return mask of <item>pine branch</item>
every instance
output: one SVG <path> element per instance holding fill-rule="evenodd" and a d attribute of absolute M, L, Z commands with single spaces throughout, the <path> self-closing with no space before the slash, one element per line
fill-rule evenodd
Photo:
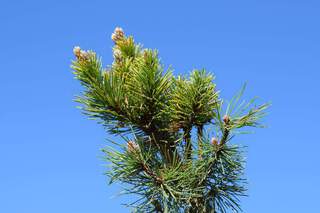
<path fill-rule="evenodd" d="M 134 41 L 133 36 L 126 36 L 121 28 L 116 28 L 111 37 L 114 42 L 113 53 L 113 63 L 106 69 L 102 68 L 101 59 L 92 51 L 85 51 L 78 47 L 74 48 L 75 59 L 72 64 L 75 76 L 84 87 L 84 91 L 77 101 L 82 104 L 82 108 L 85 114 L 91 118 L 96 119 L 105 127 L 108 132 L 122 137 L 126 144 L 112 142 L 113 145 L 102 150 L 110 167 L 106 173 L 110 179 L 110 184 L 116 181 L 126 185 L 125 193 L 138 195 L 138 199 L 127 205 L 143 212 L 204 212 L 225 213 L 229 210 L 236 212 L 241 212 L 239 197 L 244 196 L 246 190 L 243 175 L 243 153 L 239 147 L 229 143 L 239 130 L 245 127 L 262 127 L 260 121 L 265 115 L 268 104 L 254 105 L 256 99 L 241 101 L 245 86 L 240 91 L 225 108 L 214 83 L 214 76 L 204 70 L 193 70 L 188 77 L 173 77 L 171 69 L 164 70 L 164 66 L 160 61 L 157 50 L 144 49 Z M 191 137 L 192 132 L 196 132 L 197 137 Z"/>
<path fill-rule="evenodd" d="M 149 167 L 149 166 L 144 163 L 141 163 L 141 165 L 143 169 L 144 172 L 152 178 L 154 179 L 154 180 L 157 184 L 161 184 L 163 183 L 163 179 L 162 178 L 157 176 Z"/>

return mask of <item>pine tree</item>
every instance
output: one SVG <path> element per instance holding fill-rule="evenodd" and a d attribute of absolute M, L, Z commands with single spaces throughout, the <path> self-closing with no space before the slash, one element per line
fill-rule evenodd
<path fill-rule="evenodd" d="M 203 69 L 192 71 L 189 77 L 183 76 L 174 77 L 170 68 L 166 69 L 159 59 L 157 50 L 146 49 L 135 42 L 132 36 L 126 36 L 122 29 L 117 27 L 111 37 L 114 42 L 113 53 L 113 64 L 104 69 L 100 59 L 94 51 L 85 51 L 78 47 L 74 48 L 75 59 L 72 64 L 75 76 L 80 81 L 84 88 L 83 92 L 77 100 L 81 105 L 84 113 L 91 118 L 95 119 L 104 126 L 109 133 L 120 137 L 121 142 L 110 141 L 110 145 L 102 150 L 110 166 L 106 173 L 110 179 L 110 183 L 119 182 L 123 184 L 126 193 L 133 194 L 138 197 L 136 202 L 126 204 L 136 212 L 226 212 L 230 210 L 234 212 L 241 212 L 240 197 L 246 195 L 246 181 L 243 176 L 244 168 L 243 147 L 229 142 L 233 137 L 247 127 L 261 127 L 259 121 L 264 115 L 268 104 L 255 105 L 255 98 L 247 102 L 240 100 L 245 87 L 227 104 L 219 97 L 219 93 L 214 82 L 214 76 Z"/>

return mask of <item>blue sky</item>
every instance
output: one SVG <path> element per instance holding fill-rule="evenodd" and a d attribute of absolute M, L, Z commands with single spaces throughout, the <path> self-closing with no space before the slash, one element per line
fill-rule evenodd
<path fill-rule="evenodd" d="M 243 199 L 243 212 L 250 213 L 289 212 L 293 213 L 310 212 L 320 212 L 319 197 L 320 162 L 319 157 L 320 141 L 317 134 L 320 129 L 319 121 L 320 41 L 320 1 L 303 0 L 299 1 L 280 0 L 258 1 L 132 1 L 35 1 L 1 0 L 0 13 L 0 74 L 0 206 L 0 212 L 9 213 L 86 213 L 129 212 L 120 204 L 129 198 L 113 197 L 120 189 L 119 185 L 108 186 L 99 149 L 105 145 L 107 136 L 101 127 L 81 114 L 72 100 L 81 89 L 80 85 L 74 80 L 69 67 L 72 56 L 72 46 L 79 45 L 85 49 L 92 49 L 102 56 L 105 65 L 111 62 L 111 33 L 116 26 L 120 26 L 146 47 L 159 49 L 163 63 L 173 66 L 175 74 L 187 73 L 194 68 L 205 68 L 216 74 L 216 82 L 223 98 L 229 99 L 247 80 L 248 87 L 245 97 L 260 96 L 262 101 L 272 101 L 272 106 L 266 119 L 267 129 L 257 130 L 256 134 L 238 137 L 238 142 L 248 146 L 247 161 L 247 175 L 249 182 L 249 197 Z"/>

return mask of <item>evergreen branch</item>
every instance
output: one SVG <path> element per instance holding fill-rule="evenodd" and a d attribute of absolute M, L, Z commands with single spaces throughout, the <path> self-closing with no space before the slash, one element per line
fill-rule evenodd
<path fill-rule="evenodd" d="M 141 164 L 141 165 L 143 169 L 143 171 L 147 174 L 152 178 L 154 179 L 154 180 L 157 184 L 161 184 L 163 183 L 163 179 L 162 178 L 157 176 L 149 167 L 149 166 L 144 163 Z"/>
<path fill-rule="evenodd" d="M 137 212 L 204 212 L 225 213 L 229 210 L 240 213 L 241 209 L 239 197 L 244 196 L 246 190 L 243 175 L 243 153 L 239 147 L 228 143 L 235 135 L 235 131 L 244 127 L 261 127 L 260 121 L 264 116 L 269 104 L 254 105 L 256 98 L 247 101 L 241 101 L 246 85 L 232 98 L 226 109 L 213 81 L 215 77 L 204 70 L 193 70 L 189 77 L 173 77 L 171 69 L 165 70 L 163 65 L 160 61 L 157 50 L 144 49 L 134 41 L 133 36 L 126 36 L 121 28 L 116 28 L 111 38 L 114 42 L 113 53 L 113 63 L 104 70 L 100 59 L 93 51 L 85 51 L 77 47 L 73 48 L 76 58 L 72 63 L 72 68 L 76 77 L 84 87 L 84 91 L 77 101 L 82 104 L 82 108 L 85 114 L 91 118 L 96 119 L 111 133 L 122 137 L 126 144 L 112 143 L 113 145 L 103 149 L 106 160 L 110 163 L 106 175 L 110 178 L 110 183 L 117 182 L 124 184 L 125 189 L 124 194 L 134 194 L 138 196 L 137 200 L 125 206 L 133 207 Z M 196 132 L 197 137 L 191 137 L 192 132 Z M 214 136 L 209 140 L 209 135 Z M 215 130 L 211 131 L 212 126 Z"/>
<path fill-rule="evenodd" d="M 225 127 L 222 138 L 221 139 L 220 145 L 223 145 L 227 142 L 229 134 L 229 130 L 226 128 Z"/>

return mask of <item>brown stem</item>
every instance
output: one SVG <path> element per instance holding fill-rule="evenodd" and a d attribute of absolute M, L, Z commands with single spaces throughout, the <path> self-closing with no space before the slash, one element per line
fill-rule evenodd
<path fill-rule="evenodd" d="M 158 200 L 153 200 L 155 201 L 152 201 L 153 206 L 154 204 L 155 210 L 156 212 L 159 213 L 163 213 L 164 212 L 160 203 Z"/>
<path fill-rule="evenodd" d="M 162 178 L 157 176 L 149 167 L 149 166 L 143 163 L 141 165 L 144 172 L 154 179 L 155 182 L 159 184 L 162 184 L 163 183 L 163 179 Z"/>
<path fill-rule="evenodd" d="M 176 153 L 176 155 L 177 161 L 179 158 L 178 154 L 177 156 L 176 148 L 172 142 L 171 144 L 169 140 L 168 142 L 168 134 L 165 133 L 167 132 L 159 131 L 156 127 L 152 126 L 148 128 L 144 128 L 143 130 L 146 134 L 150 136 L 152 140 L 152 144 L 158 148 L 162 156 L 166 163 L 167 163 L 170 165 L 174 164 L 174 157 Z"/>
<path fill-rule="evenodd" d="M 202 142 L 203 136 L 203 125 L 201 125 L 197 127 L 198 141 L 198 155 L 199 159 L 202 159 L 202 152 L 203 146 Z"/>
<path fill-rule="evenodd" d="M 186 143 L 185 152 L 185 159 L 191 159 L 192 150 L 191 137 L 191 128 L 185 128 L 184 131 L 184 139 Z"/>
<path fill-rule="evenodd" d="M 152 178 L 157 184 L 161 184 L 163 183 L 163 179 L 162 178 L 157 176 L 155 172 L 152 171 L 149 167 L 149 166 L 144 163 L 141 163 L 142 168 L 144 172 Z M 153 206 L 154 205 L 156 212 L 163 213 L 163 210 L 161 205 L 158 200 L 153 200 L 155 201 L 152 201 Z"/>
<path fill-rule="evenodd" d="M 223 145 L 227 142 L 230 131 L 226 126 L 223 131 L 223 134 L 221 140 L 220 145 Z"/>

